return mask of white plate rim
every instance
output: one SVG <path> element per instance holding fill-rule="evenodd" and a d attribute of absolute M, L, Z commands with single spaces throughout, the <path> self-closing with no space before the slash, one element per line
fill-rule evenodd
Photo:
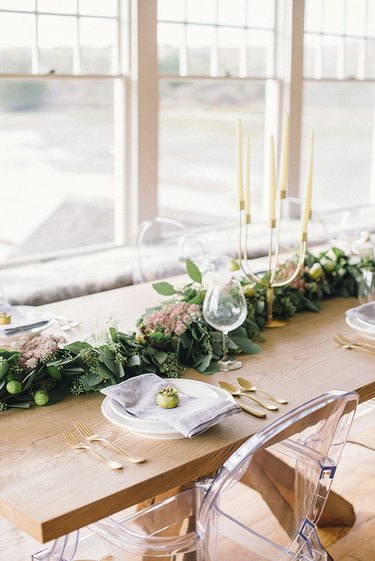
<path fill-rule="evenodd" d="M 141 419 L 133 418 L 129 415 L 120 416 L 113 407 L 113 400 L 107 395 L 103 401 L 101 407 L 102 413 L 110 422 L 127 430 L 132 433 L 146 438 L 167 439 L 185 438 L 186 437 L 167 424 L 161 421 L 149 421 Z M 218 396 L 229 400 L 235 402 L 233 396 L 221 388 L 208 383 L 189 379 L 174 379 L 173 382 L 176 382 L 176 387 L 180 381 L 180 386 L 187 382 L 196 385 L 203 385 L 208 387 Z"/>
<path fill-rule="evenodd" d="M 164 421 L 140 419 L 141 418 L 134 417 L 125 410 L 122 405 L 115 400 L 110 398 L 110 404 L 113 410 L 116 414 L 124 419 L 127 424 L 136 428 L 139 427 L 142 431 L 148 427 L 154 430 L 155 428 L 163 430 L 170 430 L 170 425 Z M 205 382 L 189 379 L 171 379 L 171 385 L 174 385 L 182 392 L 188 393 L 188 388 L 185 386 L 194 386 L 200 388 L 204 387 L 205 389 L 210 390 L 209 394 L 215 395 L 219 397 L 229 398 L 233 399 L 231 395 L 221 388 Z M 194 396 L 198 394 L 190 394 Z"/>
<path fill-rule="evenodd" d="M 30 329 L 25 329 L 14 334 L 8 336 L 0 331 L 0 338 L 9 341 L 14 338 L 18 338 L 31 332 L 38 333 L 47 329 L 53 325 L 53 314 L 48 310 L 42 307 L 33 306 L 25 305 L 17 305 L 12 307 L 16 310 L 22 315 L 28 319 L 38 321 L 43 321 L 45 320 L 49 322 L 44 325 Z M 36 315 L 33 317 L 28 317 L 31 313 L 35 314 L 36 311 Z M 12 323 L 7 326 L 11 327 Z"/>
<path fill-rule="evenodd" d="M 347 315 L 346 318 L 346 322 L 349 326 L 357 331 L 359 331 L 364 335 L 371 339 L 375 339 L 375 329 L 373 330 L 370 328 L 365 327 L 363 324 L 359 323 L 357 318 L 353 317 L 354 316 Z"/>

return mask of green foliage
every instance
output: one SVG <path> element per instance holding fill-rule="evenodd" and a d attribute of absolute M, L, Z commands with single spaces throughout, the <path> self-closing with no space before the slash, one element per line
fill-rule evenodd
<path fill-rule="evenodd" d="M 145 329 L 141 319 L 137 322 L 138 332 L 122 333 L 113 327 L 109 328 L 107 343 L 95 347 L 84 341 L 77 341 L 59 347 L 55 354 L 47 360 L 40 360 L 34 368 L 28 369 L 22 364 L 22 354 L 19 350 L 0 349 L 0 411 L 15 407 L 28 408 L 35 400 L 40 406 L 56 404 L 66 395 L 92 392 L 146 372 L 154 372 L 162 376 L 179 377 L 187 366 L 209 375 L 217 371 L 217 361 L 222 355 L 222 333 L 214 330 L 206 323 L 202 315 L 197 315 L 186 325 L 186 329 L 178 335 L 165 332 L 162 326 L 150 332 Z M 275 289 L 273 310 L 276 317 L 288 318 L 301 311 L 319 312 L 321 300 L 336 296 L 356 296 L 362 267 L 375 266 L 375 261 L 346 256 L 340 249 L 334 248 L 316 256 L 310 253 L 306 255 L 303 271 L 292 284 Z M 242 326 L 231 332 L 228 338 L 228 352 L 234 354 L 242 353 L 253 354 L 261 352 L 256 342 L 262 341 L 262 331 L 266 322 L 265 284 L 252 284 L 243 279 L 242 284 L 247 303 L 247 317 Z M 165 282 L 153 284 L 156 291 L 163 296 L 173 296 L 172 301 L 202 305 L 205 295 L 205 289 L 201 284 L 202 276 L 198 268 L 192 261 L 187 260 L 187 271 L 192 281 L 179 290 Z M 292 261 L 280 266 L 280 273 L 292 270 L 296 264 Z M 172 302 L 168 301 L 157 308 L 146 311 L 146 315 Z"/>

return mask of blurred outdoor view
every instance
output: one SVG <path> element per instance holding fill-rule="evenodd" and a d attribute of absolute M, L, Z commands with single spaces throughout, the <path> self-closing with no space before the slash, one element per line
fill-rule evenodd
<path fill-rule="evenodd" d="M 114 79 L 57 78 L 57 74 L 72 74 L 74 70 L 74 34 L 73 17 L 75 0 L 39 1 L 45 11 L 66 10 L 67 16 L 40 15 L 39 42 L 39 69 L 51 77 L 43 80 L 0 77 L 0 175 L 2 214 L 0 222 L 0 263 L 21 256 L 114 241 L 114 219 Z M 183 0 L 160 0 L 158 37 L 160 82 L 158 213 L 193 224 L 218 224 L 236 219 L 235 127 L 239 116 L 251 136 L 251 178 L 255 219 L 261 219 L 262 196 L 264 185 L 264 136 L 266 79 L 273 76 L 274 0 L 249 0 L 257 9 L 246 11 L 246 0 L 220 0 L 218 40 L 214 62 L 212 53 L 212 9 L 217 0 L 198 1 L 187 0 L 188 14 L 182 12 Z M 305 81 L 301 184 L 304 185 L 308 135 L 311 129 L 315 131 L 314 208 L 319 211 L 367 203 L 369 199 L 373 126 L 374 92 L 373 82 Z M 113 69 L 116 38 L 115 3 L 102 0 L 80 0 L 85 11 L 80 40 L 81 74 L 109 75 Z M 33 0 L 0 0 L 0 67 L 2 73 L 32 73 L 32 15 L 1 12 L 6 9 L 30 10 Z M 338 50 L 333 41 L 326 49 L 325 75 L 335 74 Z M 316 45 L 306 35 L 305 74 L 310 76 Z M 227 80 L 210 79 L 214 63 L 216 76 L 232 78 Z M 247 38 L 245 60 L 241 43 L 245 33 Z M 182 67 L 185 77 L 177 80 Z"/>

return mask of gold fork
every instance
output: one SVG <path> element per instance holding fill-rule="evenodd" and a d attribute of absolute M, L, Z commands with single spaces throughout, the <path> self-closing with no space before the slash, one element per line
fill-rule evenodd
<path fill-rule="evenodd" d="M 93 453 L 102 461 L 109 467 L 114 470 L 123 469 L 123 465 L 115 461 L 109 460 L 100 454 L 92 447 L 83 443 L 83 442 L 79 441 L 72 431 L 67 431 L 63 433 L 63 436 L 69 445 L 76 449 L 83 449 L 91 451 Z"/>
<path fill-rule="evenodd" d="M 355 349 L 357 348 L 367 352 L 371 354 L 375 354 L 375 346 L 369 343 L 360 343 L 352 342 L 341 334 L 337 334 L 337 335 L 333 337 L 333 340 L 340 346 L 345 349 Z"/>
<path fill-rule="evenodd" d="M 113 448 L 120 454 L 126 458 L 131 462 L 136 464 L 145 462 L 145 458 L 136 455 L 124 450 L 109 440 L 99 435 L 94 433 L 82 420 L 75 420 L 73 423 L 75 427 L 78 431 L 86 440 L 91 441 L 98 441 L 103 442 L 109 445 Z"/>

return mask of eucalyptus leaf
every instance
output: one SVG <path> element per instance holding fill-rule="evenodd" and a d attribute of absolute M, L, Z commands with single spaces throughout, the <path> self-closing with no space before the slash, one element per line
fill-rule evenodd
<path fill-rule="evenodd" d="M 195 263 L 190 259 L 188 258 L 186 261 L 186 270 L 189 276 L 193 281 L 198 283 L 201 284 L 202 282 L 202 275 L 199 269 Z"/>
<path fill-rule="evenodd" d="M 235 344 L 240 348 L 242 352 L 249 354 L 258 354 L 261 350 L 259 346 L 254 343 L 249 339 L 245 337 L 241 337 L 235 336 L 234 337 L 231 335 L 230 339 L 232 339 Z"/>
<path fill-rule="evenodd" d="M 153 283 L 152 286 L 157 293 L 164 296 L 171 296 L 178 293 L 170 283 L 166 282 L 160 282 L 158 283 Z"/>

